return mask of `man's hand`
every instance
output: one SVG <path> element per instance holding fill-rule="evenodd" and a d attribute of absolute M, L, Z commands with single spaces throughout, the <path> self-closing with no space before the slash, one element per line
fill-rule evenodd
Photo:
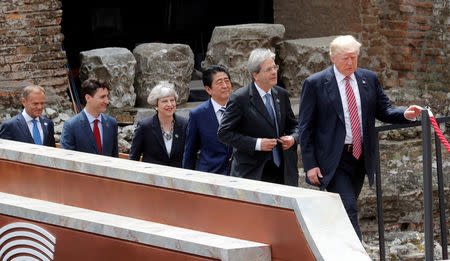
<path fill-rule="evenodd" d="M 272 151 L 272 149 L 276 146 L 277 142 L 277 139 L 272 139 L 262 138 L 261 141 L 261 151 Z"/>
<path fill-rule="evenodd" d="M 282 145 L 283 150 L 287 150 L 288 149 L 295 144 L 295 139 L 291 136 L 283 136 L 278 139 L 278 140 Z"/>
<path fill-rule="evenodd" d="M 323 178 L 323 177 L 319 168 L 317 167 L 312 169 L 311 169 L 306 172 L 307 176 L 312 183 L 317 185 L 321 185 L 319 178 Z"/>
<path fill-rule="evenodd" d="M 423 109 L 422 107 L 415 105 L 411 105 L 405 110 L 404 115 L 406 119 L 410 120 L 414 120 L 416 117 L 417 116 L 421 114 L 421 112 Z"/>

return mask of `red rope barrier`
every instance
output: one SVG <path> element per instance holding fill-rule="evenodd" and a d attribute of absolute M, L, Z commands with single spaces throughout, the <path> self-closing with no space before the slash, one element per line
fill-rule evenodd
<path fill-rule="evenodd" d="M 428 110 L 429 114 L 429 117 L 436 134 L 447 150 L 450 154 L 450 145 L 448 141 L 446 140 L 439 127 L 435 118 L 431 112 L 431 110 Z"/>

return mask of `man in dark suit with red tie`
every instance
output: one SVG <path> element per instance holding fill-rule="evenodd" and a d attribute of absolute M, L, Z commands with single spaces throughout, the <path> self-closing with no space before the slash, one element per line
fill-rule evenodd
<path fill-rule="evenodd" d="M 60 144 L 62 149 L 66 149 L 109 156 L 118 157 L 118 127 L 116 119 L 104 114 L 109 103 L 108 96 L 110 87 L 106 82 L 91 78 L 83 82 L 81 91 L 84 96 L 86 104 L 85 108 L 81 112 L 70 119 L 65 123 L 62 131 Z"/>
<path fill-rule="evenodd" d="M 12 118 L 5 121 L 0 127 L 0 138 L 22 142 L 31 143 L 48 146 L 55 147 L 54 130 L 54 124 L 51 120 L 41 116 L 44 108 L 45 96 L 45 91 L 41 86 L 35 85 L 31 85 L 24 88 L 22 95 L 21 101 L 25 109 L 20 113 Z"/>
<path fill-rule="evenodd" d="M 306 172 L 306 182 L 339 194 L 357 235 L 361 240 L 361 234 L 358 222 L 358 215 L 357 200 L 363 185 L 366 172 L 370 184 L 373 185 L 375 162 L 375 118 L 384 122 L 393 123 L 405 123 L 419 115 L 422 109 L 418 106 L 412 105 L 407 110 L 393 107 L 384 92 L 375 72 L 356 67 L 361 44 L 353 36 L 339 36 L 330 43 L 330 56 L 334 65 L 307 78 L 303 83 L 299 115 L 299 137 L 303 164 Z"/>
<path fill-rule="evenodd" d="M 247 66 L 253 80 L 250 84 L 237 90 L 230 95 L 218 132 L 218 137 L 220 141 L 233 147 L 232 165 L 230 175 L 238 177 L 294 186 L 298 186 L 297 149 L 297 122 L 292 110 L 288 92 L 277 85 L 278 67 L 275 63 L 275 55 L 271 50 L 257 48 L 250 53 Z"/>

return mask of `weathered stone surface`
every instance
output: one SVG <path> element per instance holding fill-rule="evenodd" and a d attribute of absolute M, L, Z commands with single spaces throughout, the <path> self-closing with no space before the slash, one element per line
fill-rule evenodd
<path fill-rule="evenodd" d="M 111 89 L 109 94 L 110 106 L 118 108 L 135 105 L 136 96 L 133 85 L 135 73 L 135 69 L 136 61 L 132 53 L 127 48 L 101 48 L 82 52 L 80 53 L 81 59 L 80 79 L 83 81 L 89 78 L 93 77 L 107 81 L 110 85 Z"/>
<path fill-rule="evenodd" d="M 331 37 L 310 38 L 281 41 L 277 46 L 278 54 L 278 58 L 280 61 L 280 71 L 279 73 L 282 81 L 291 96 L 298 97 L 301 93 L 301 89 L 304 79 L 305 79 L 312 74 L 320 71 L 331 65 L 331 61 L 329 57 L 329 45 L 336 36 L 329 36 Z"/>
<path fill-rule="evenodd" d="M 216 64 L 220 64 L 226 66 L 229 70 L 233 89 L 239 88 L 250 83 L 251 79 L 247 69 L 247 62 L 250 52 L 256 48 L 268 48 L 274 51 L 276 43 L 283 39 L 285 30 L 284 26 L 280 24 L 241 24 L 243 25 L 220 26 L 215 27 L 211 37 L 205 59 L 202 63 L 203 68 Z"/>
<path fill-rule="evenodd" d="M 161 81 L 168 81 L 174 84 L 179 97 L 178 103 L 185 103 L 189 96 L 189 85 L 194 67 L 194 55 L 189 45 L 179 44 L 147 43 L 138 46 L 132 51 L 137 61 L 136 72 L 135 87 L 137 96 L 136 105 L 143 107 L 148 107 L 147 100 L 148 95 L 152 88 Z"/>
<path fill-rule="evenodd" d="M 418 261 L 425 260 L 425 255 L 424 251 L 425 247 L 425 234 L 414 231 L 397 231 L 393 232 L 385 233 L 385 240 L 386 260 L 399 260 Z M 378 238 L 367 238 L 365 241 L 365 248 L 370 257 L 374 260 L 380 260 L 380 255 L 379 251 Z M 434 241 L 434 258 L 439 261 L 442 256 L 442 247 L 438 242 Z"/>

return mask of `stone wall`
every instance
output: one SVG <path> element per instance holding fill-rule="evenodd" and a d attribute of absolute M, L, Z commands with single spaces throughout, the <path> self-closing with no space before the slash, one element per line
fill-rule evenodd
<path fill-rule="evenodd" d="M 323 0 L 315 1 L 304 0 L 300 1 L 284 0 L 274 1 L 274 22 L 284 24 L 286 29 L 285 39 L 308 38 L 344 34 L 352 34 L 362 41 L 363 47 L 360 62 L 361 66 L 378 72 L 385 89 L 395 88 L 418 89 L 424 91 L 433 90 L 449 92 L 448 84 L 450 77 L 448 70 L 449 58 L 449 0 L 430 0 L 420 1 L 398 0 L 366 0 L 352 1 L 348 0 L 332 2 Z"/>
<path fill-rule="evenodd" d="M 61 33 L 61 2 L 57 0 L 0 0 L 0 7 L 0 110 L 6 110 L 12 108 L 17 108 L 21 106 L 19 97 L 22 87 L 31 84 L 39 84 L 47 90 L 47 99 L 55 103 L 55 107 L 69 107 L 70 105 L 65 93 L 67 86 L 66 56 L 65 52 L 61 50 L 63 37 Z"/>

